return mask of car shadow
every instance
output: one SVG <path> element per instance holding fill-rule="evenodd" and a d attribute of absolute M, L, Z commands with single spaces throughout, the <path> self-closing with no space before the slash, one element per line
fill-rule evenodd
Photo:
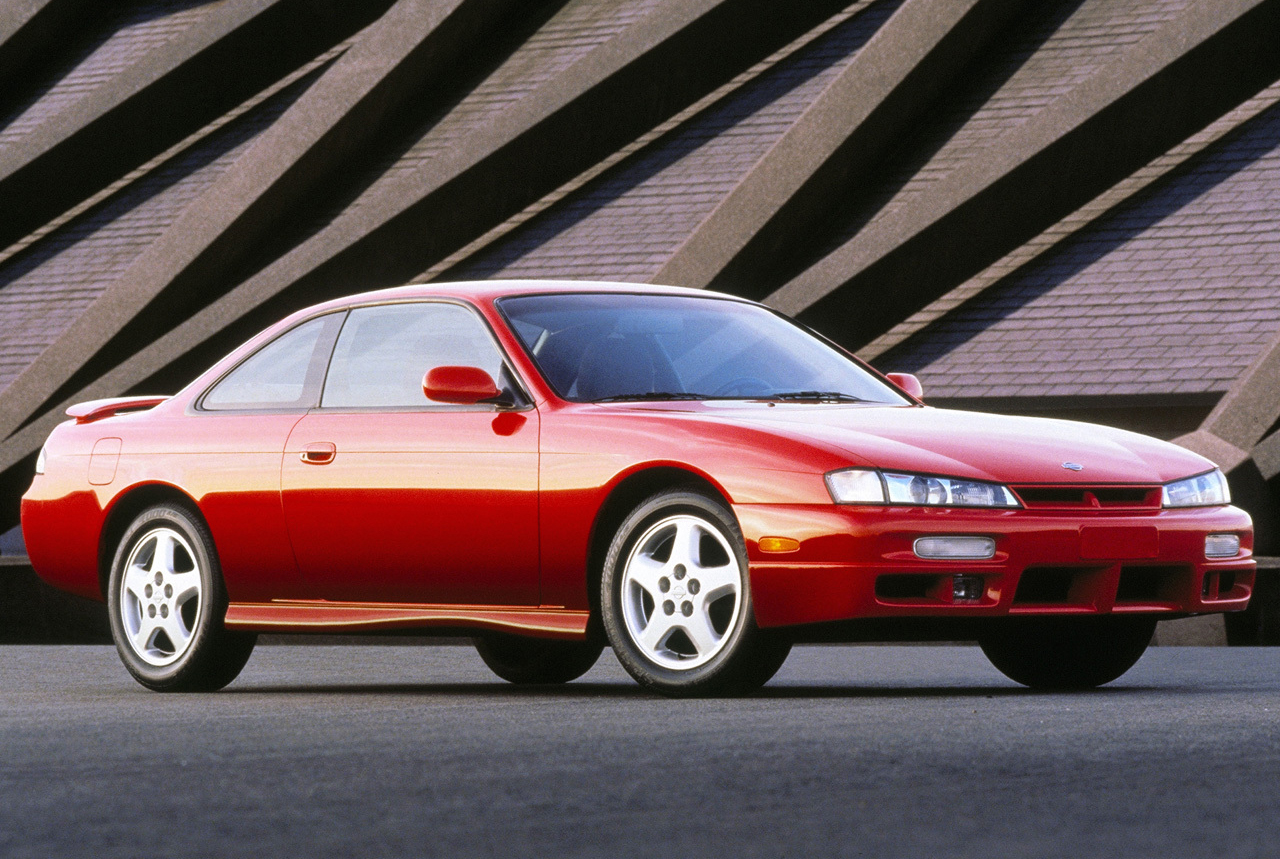
<path fill-rule="evenodd" d="M 796 699 L 813 698 L 890 699 L 933 698 L 993 698 L 1053 696 L 1058 697 L 1069 695 L 1110 696 L 1128 693 L 1154 691 L 1156 687 L 1105 687 L 1089 690 L 1065 691 L 1038 690 L 1022 687 L 997 686 L 985 687 L 958 687 L 940 686 L 918 687 L 891 687 L 881 686 L 869 687 L 813 685 L 789 685 L 774 687 L 766 687 L 749 697 L 756 698 Z"/>
<path fill-rule="evenodd" d="M 236 685 L 225 689 L 219 694 L 246 695 L 407 695 L 411 696 L 566 699 L 635 699 L 672 700 L 629 683 L 587 683 L 518 686 L 502 683 L 427 683 L 260 685 L 254 684 Z M 1164 687 L 1132 686 L 1107 687 L 1079 692 L 1044 691 L 1019 687 L 995 686 L 862 687 L 854 685 L 824 685 L 807 684 L 770 686 L 735 700 L 750 701 L 847 698 L 853 700 L 897 699 L 957 699 L 1087 695 L 1094 698 L 1158 691 Z M 690 700 L 731 700 L 721 699 L 695 698 Z"/>
<path fill-rule="evenodd" d="M 493 683 L 437 683 L 332 684 L 270 685 L 234 685 L 223 690 L 218 694 L 264 694 L 401 695 L 476 697 L 508 697 L 585 698 L 616 697 L 641 698 L 651 696 L 634 684 L 576 683 L 561 685 L 537 685 L 519 686 L 497 682 Z"/>

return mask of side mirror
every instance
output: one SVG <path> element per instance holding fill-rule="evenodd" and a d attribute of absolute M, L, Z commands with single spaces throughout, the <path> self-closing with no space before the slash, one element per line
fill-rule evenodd
<path fill-rule="evenodd" d="M 440 366 L 430 370 L 424 378 L 423 387 L 424 393 L 429 400 L 445 403 L 471 405 L 498 397 L 501 393 L 491 376 L 481 368 L 464 366 Z"/>
<path fill-rule="evenodd" d="M 915 375 L 908 373 L 887 373 L 886 376 L 893 384 L 909 395 L 917 400 L 923 400 L 923 389 L 921 383 Z"/>

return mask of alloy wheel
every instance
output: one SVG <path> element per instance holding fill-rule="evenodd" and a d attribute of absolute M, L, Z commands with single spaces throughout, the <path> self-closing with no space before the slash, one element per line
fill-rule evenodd
<path fill-rule="evenodd" d="M 195 552 L 182 534 L 170 527 L 159 527 L 145 533 L 135 544 L 127 561 L 120 592 L 121 621 L 130 647 L 147 664 L 157 667 L 167 666 L 180 659 L 191 645 L 201 607 L 203 587 Z"/>
<path fill-rule="evenodd" d="M 658 666 L 676 670 L 689 670 L 705 664 L 723 650 L 737 621 L 742 606 L 743 572 L 729 541 L 716 525 L 698 516 L 683 513 L 665 518 L 650 526 L 632 546 L 623 571 L 621 592 L 622 614 L 627 633 L 644 657 Z"/>

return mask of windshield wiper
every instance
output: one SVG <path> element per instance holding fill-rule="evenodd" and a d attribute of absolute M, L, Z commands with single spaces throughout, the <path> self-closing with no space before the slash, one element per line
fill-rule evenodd
<path fill-rule="evenodd" d="M 775 393 L 759 398 L 767 400 L 790 401 L 803 402 L 807 401 L 816 402 L 840 402 L 844 403 L 861 402 L 867 402 L 863 398 L 835 391 L 802 391 Z"/>
<path fill-rule="evenodd" d="M 622 394 L 599 398 L 591 401 L 597 403 L 627 401 L 669 401 L 702 400 L 707 398 L 702 394 L 680 392 L 645 392 L 639 393 Z"/>

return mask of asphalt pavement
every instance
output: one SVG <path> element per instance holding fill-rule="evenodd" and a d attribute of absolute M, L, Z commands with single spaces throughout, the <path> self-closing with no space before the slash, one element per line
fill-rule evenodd
<path fill-rule="evenodd" d="M 648 696 L 631 682 L 608 651 L 584 679 L 559 688 L 521 689 L 494 679 L 468 646 L 260 646 L 239 681 L 210 695 L 157 695 L 133 684 L 111 648 L 98 646 L 0 647 L 0 857 L 340 856 L 599 856 L 1174 857 L 1275 857 L 1280 844 L 1280 649 L 1154 647 L 1120 682 L 1090 694 L 1038 694 L 1004 680 L 974 647 L 800 647 L 764 692 L 748 699 L 673 701 Z"/>

